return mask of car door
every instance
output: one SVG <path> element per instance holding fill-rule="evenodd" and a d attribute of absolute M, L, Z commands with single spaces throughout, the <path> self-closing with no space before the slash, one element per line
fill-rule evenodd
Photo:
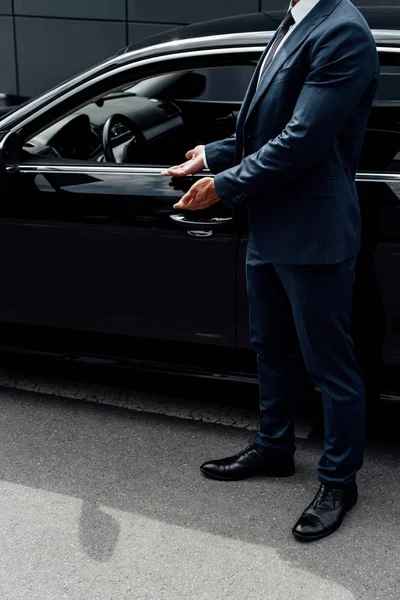
<path fill-rule="evenodd" d="M 79 160 L 71 158 L 68 135 L 55 154 L 47 142 L 57 129 L 57 121 L 75 124 L 72 129 L 85 127 L 84 117 L 70 119 L 72 115 L 81 115 L 91 103 L 90 115 L 108 110 L 108 93 L 120 88 L 123 92 L 135 81 L 150 82 L 150 92 L 144 94 L 148 102 L 162 105 L 160 94 L 155 98 L 151 76 L 158 82 L 163 72 L 211 68 L 228 64 L 253 65 L 260 48 L 237 48 L 238 57 L 228 48 L 194 53 L 194 60 L 187 51 L 152 63 L 152 59 L 119 67 L 111 61 L 103 68 L 61 85 L 52 95 L 54 107 L 50 110 L 38 100 L 32 103 L 33 115 L 36 105 L 41 105 L 36 121 L 28 106 L 26 124 L 21 132 L 17 121 L 13 126 L 23 140 L 24 152 L 18 173 L 2 178 L 2 204 L 0 208 L 0 253 L 5 258 L 0 264 L 0 276 L 6 284 L 0 299 L 0 323 L 30 325 L 67 331 L 120 334 L 145 340 L 199 343 L 234 347 L 236 342 L 236 265 L 239 234 L 232 212 L 219 204 L 206 211 L 187 213 L 175 211 L 172 207 L 198 178 L 173 180 L 161 176 L 162 167 L 131 159 L 120 164 L 109 164 L 100 156 Z M 177 129 L 177 137 L 162 144 L 163 127 L 156 124 L 149 133 L 161 141 L 152 146 L 153 164 L 168 166 L 174 160 L 175 142 L 186 134 L 185 151 L 204 133 L 205 127 Z M 113 95 L 119 113 L 129 110 L 129 116 L 135 120 L 133 104 L 138 106 L 140 115 L 145 102 L 136 88 L 127 95 Z M 213 135 L 220 136 L 218 117 L 222 103 L 214 101 Z M 101 121 L 91 120 L 90 127 L 99 140 Z M 41 152 L 31 155 L 37 141 L 42 148 Z M 167 119 L 182 121 L 182 117 L 167 114 Z M 189 117 L 184 110 L 183 121 L 186 125 Z M 236 124 L 229 120 L 229 128 Z M 208 108 L 213 104 L 209 97 Z"/>
<path fill-rule="evenodd" d="M 0 276 L 5 284 L 0 300 L 0 323 L 31 325 L 49 330 L 119 334 L 143 340 L 189 342 L 194 349 L 193 342 L 231 347 L 236 344 L 236 268 L 239 228 L 232 212 L 219 204 L 206 211 L 187 213 L 174 211 L 173 205 L 197 178 L 176 181 L 160 176 L 162 167 L 175 163 L 176 144 L 185 135 L 183 150 L 221 135 L 227 122 L 230 134 L 236 123 L 230 118 L 220 120 L 221 102 L 207 95 L 207 106 L 196 129 L 189 126 L 191 107 L 182 102 L 181 115 L 171 114 L 164 116 L 164 125 L 171 120 L 186 125 L 164 144 L 165 126 L 158 122 L 147 125 L 143 114 L 144 98 L 165 114 L 164 97 L 156 91 L 151 80 L 162 81 L 165 74 L 234 66 L 254 66 L 263 48 L 258 45 L 233 47 L 229 39 L 217 49 L 200 40 L 200 47 L 192 52 L 185 48 L 170 55 L 164 48 L 118 56 L 61 85 L 5 120 L 5 130 L 18 133 L 23 151 L 19 172 L 0 178 L 2 201 L 0 209 Z M 94 113 L 107 111 L 110 94 L 118 107 L 116 111 L 135 120 L 134 105 L 139 107 L 138 115 L 156 141 L 152 148 L 152 161 L 141 163 L 135 158 L 119 157 L 120 165 L 103 162 L 105 157 L 91 155 L 85 161 L 70 151 L 70 138 L 65 137 L 55 156 L 49 140 L 55 134 L 59 119 L 67 126 L 73 116 L 82 115 L 90 104 L 90 137 L 104 135 L 104 120 L 91 118 Z M 200 76 L 190 78 L 190 94 L 196 84 L 205 80 Z M 222 109 L 230 115 L 239 104 L 230 102 Z M 172 97 L 183 102 L 189 95 L 180 93 Z M 86 126 L 81 116 L 73 128 Z M 150 92 L 143 93 L 143 88 L 150 80 Z M 142 90 L 130 89 L 139 82 Z M 212 88 L 219 84 L 216 76 Z"/>
<path fill-rule="evenodd" d="M 363 227 L 361 252 L 357 262 L 353 314 L 353 334 L 360 362 L 367 379 L 373 387 L 375 380 L 380 379 L 379 368 L 380 363 L 400 365 L 400 289 L 397 283 L 400 279 L 400 57 L 399 48 L 380 49 L 381 78 L 366 132 L 357 181 Z M 386 377 L 383 386 L 390 385 Z"/>
<path fill-rule="evenodd" d="M 0 219 L 0 276 L 3 283 L 0 298 L 0 322 L 19 323 L 45 327 L 119 334 L 144 338 L 229 345 L 235 343 L 234 291 L 237 238 L 230 211 L 220 207 L 190 215 L 171 208 L 197 178 L 175 181 L 161 176 L 159 168 L 139 167 L 44 159 L 34 157 L 22 163 L 19 173 L 3 178 Z"/>
<path fill-rule="evenodd" d="M 364 209 L 363 218 L 366 225 L 364 234 L 366 246 L 375 238 L 377 242 L 373 265 L 377 283 L 378 299 L 379 310 L 365 312 L 375 293 L 363 297 L 363 307 L 360 302 L 359 311 L 365 314 L 365 324 L 370 333 L 372 340 L 381 338 L 383 358 L 386 364 L 400 365 L 400 287 L 398 283 L 400 279 L 400 49 L 396 52 L 387 52 L 381 57 L 382 69 L 381 82 L 367 131 L 358 181 L 360 201 Z M 383 320 L 384 334 L 377 338 L 376 328 Z"/>

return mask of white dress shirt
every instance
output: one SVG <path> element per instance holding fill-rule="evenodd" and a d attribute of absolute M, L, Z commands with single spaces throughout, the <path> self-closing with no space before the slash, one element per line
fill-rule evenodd
<path fill-rule="evenodd" d="M 295 24 L 291 27 L 286 35 L 283 39 L 281 43 L 276 50 L 273 59 L 275 57 L 283 45 L 299 24 L 311 11 L 318 3 L 321 0 L 300 0 L 295 4 L 291 3 L 288 9 L 292 11 L 292 14 Z M 260 73 L 260 77 L 258 82 L 258 86 L 263 75 L 264 67 L 265 62 L 269 59 L 269 52 L 263 62 Z M 208 166 L 206 158 L 206 154 L 205 151 L 203 157 L 205 166 L 208 170 Z"/>
<path fill-rule="evenodd" d="M 283 45 L 296 28 L 300 23 L 311 11 L 318 3 L 321 0 L 300 0 L 295 4 L 291 3 L 289 9 L 291 11 L 295 24 L 291 26 L 288 32 L 279 45 L 276 50 L 273 59 L 275 57 Z M 268 53 L 263 62 L 260 73 L 260 78 L 258 84 L 259 85 L 261 79 L 264 73 L 264 65 L 267 61 L 269 59 L 270 53 Z"/>

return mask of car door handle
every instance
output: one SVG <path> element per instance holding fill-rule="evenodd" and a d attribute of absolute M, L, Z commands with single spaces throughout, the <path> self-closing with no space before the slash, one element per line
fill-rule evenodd
<path fill-rule="evenodd" d="M 169 187 L 172 187 L 175 191 L 179 191 L 187 193 L 192 186 L 203 177 L 207 176 L 207 172 L 202 172 L 202 175 L 197 174 L 197 176 L 192 175 L 180 177 L 172 177 L 169 183 Z"/>
<path fill-rule="evenodd" d="M 233 220 L 232 217 L 214 217 L 201 221 L 188 218 L 183 214 L 170 214 L 169 216 L 172 221 L 185 228 L 193 228 L 193 227 L 201 229 L 207 228 L 208 229 L 215 229 L 220 228 L 225 226 Z"/>

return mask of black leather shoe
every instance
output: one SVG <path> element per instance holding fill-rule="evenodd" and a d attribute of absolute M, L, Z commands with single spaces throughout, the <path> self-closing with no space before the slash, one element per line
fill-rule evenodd
<path fill-rule="evenodd" d="M 351 510 L 357 502 L 358 496 L 357 486 L 355 483 L 343 489 L 338 489 L 322 484 L 316 496 L 313 501 L 304 512 L 296 524 L 293 529 L 293 534 L 298 540 L 305 541 L 314 541 L 320 539 L 329 535 L 339 528 L 347 511 Z"/>
<path fill-rule="evenodd" d="M 277 457 L 277 452 L 267 450 L 261 451 L 252 443 L 248 447 L 234 456 L 219 460 L 212 461 L 204 463 L 200 468 L 203 474 L 209 477 L 220 480 L 240 480 L 259 475 L 264 475 L 274 477 L 288 477 L 294 474 L 295 469 L 292 455 L 286 457 L 285 455 Z"/>

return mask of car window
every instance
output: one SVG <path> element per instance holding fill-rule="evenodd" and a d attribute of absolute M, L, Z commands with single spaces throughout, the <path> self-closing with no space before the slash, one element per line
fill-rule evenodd
<path fill-rule="evenodd" d="M 213 67 L 206 69 L 180 71 L 156 76 L 107 94 L 101 99 L 60 120 L 24 144 L 25 151 L 42 157 L 72 159 L 81 161 L 112 162 L 134 165 L 150 165 L 165 166 L 184 161 L 187 150 L 199 144 L 204 144 L 230 136 L 235 130 L 238 113 L 256 64 L 255 60 L 252 64 Z"/>
<path fill-rule="evenodd" d="M 366 133 L 359 170 L 364 172 L 383 173 L 400 173 L 400 56 L 397 54 L 399 64 L 385 64 L 394 61 L 395 55 L 383 53 L 381 57 L 381 74 L 379 86 L 376 94 Z"/>
<path fill-rule="evenodd" d="M 388 66 L 382 65 L 380 81 L 375 99 L 378 103 L 380 101 L 388 103 L 396 102 L 400 104 L 400 66 L 390 65 Z"/>
<path fill-rule="evenodd" d="M 209 101 L 241 102 L 244 97 L 251 79 L 254 72 L 254 65 L 238 65 L 236 66 L 226 66 L 192 71 L 192 73 L 205 78 L 205 82 L 204 89 L 192 89 L 190 96 L 183 94 L 186 98 Z M 125 90 L 140 96 L 154 97 L 167 96 L 171 99 L 175 96 L 182 96 L 182 94 L 176 93 L 174 89 L 186 74 L 186 70 L 176 73 L 166 74 L 162 75 L 142 81 L 132 86 L 125 88 Z"/>
<path fill-rule="evenodd" d="M 196 97 L 196 99 L 206 101 L 242 102 L 254 72 L 254 67 L 250 66 L 232 67 L 227 66 L 213 69 L 201 70 L 196 72 L 206 77 L 206 86 L 204 91 Z"/>

